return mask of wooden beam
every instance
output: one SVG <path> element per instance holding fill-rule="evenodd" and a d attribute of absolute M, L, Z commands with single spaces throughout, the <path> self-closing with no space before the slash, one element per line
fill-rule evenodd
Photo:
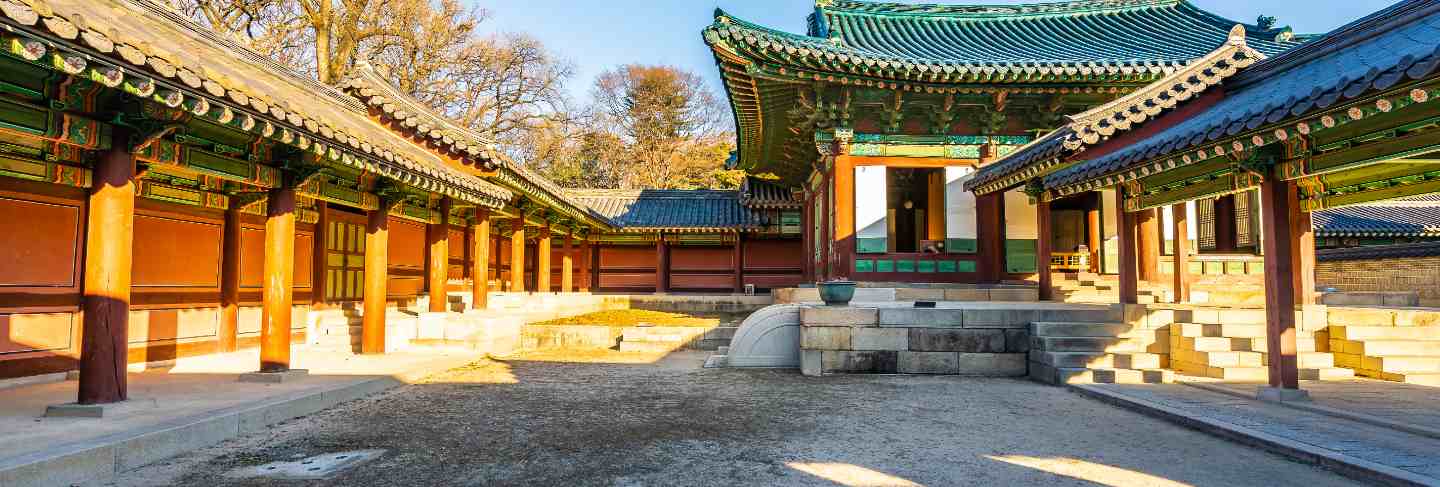
<path fill-rule="evenodd" d="M 998 284 L 1003 281 L 1005 256 L 1004 207 L 1003 193 L 996 192 L 977 196 L 976 201 L 978 240 L 977 250 L 979 283 Z"/>
<path fill-rule="evenodd" d="M 744 294 L 744 232 L 737 232 L 732 255 L 732 267 L 734 275 L 734 285 L 733 292 L 737 294 Z"/>
<path fill-rule="evenodd" d="M 1124 193 L 1123 188 L 1117 188 L 1114 193 L 1116 207 L 1120 222 L 1119 235 L 1119 303 L 1124 304 L 1138 304 L 1138 231 L 1139 223 L 1137 214 L 1125 211 L 1124 206 Z"/>
<path fill-rule="evenodd" d="M 1185 201 L 1172 205 L 1172 231 L 1174 239 L 1173 285 L 1174 301 L 1178 303 L 1190 302 L 1189 255 L 1190 250 L 1188 243 L 1190 237 L 1188 233 L 1188 222 L 1189 216 L 1188 207 Z"/>
<path fill-rule="evenodd" d="M 136 193 L 134 156 L 126 151 L 128 144 L 120 144 L 120 148 L 108 150 L 95 165 L 87 210 L 84 282 L 82 306 L 83 325 L 79 366 L 78 403 L 83 404 L 104 404 L 125 401 L 128 397 L 127 368 L 129 306 L 131 301 L 135 199 Z M 116 140 L 128 140 L 122 133 L 115 133 Z"/>
<path fill-rule="evenodd" d="M 1052 223 L 1050 201 L 1039 200 L 1036 205 L 1037 215 L 1037 250 L 1036 254 L 1038 278 L 1039 296 L 1039 301 L 1050 301 L 1053 297 L 1053 286 L 1051 266 L 1052 248 Z"/>
<path fill-rule="evenodd" d="M 1303 211 L 1299 198 L 1298 184 L 1292 183 L 1286 185 L 1287 203 L 1290 214 L 1291 231 L 1287 234 L 1292 241 L 1293 254 L 1292 267 L 1295 290 L 1295 305 L 1312 305 L 1317 303 L 1316 274 L 1316 248 L 1311 213 Z M 1272 234 L 1267 233 L 1264 238 L 1269 238 Z"/>
<path fill-rule="evenodd" d="M 661 232 L 656 241 L 656 273 L 655 277 L 656 285 L 656 292 L 661 294 L 669 292 L 669 270 L 668 245 L 665 239 L 665 235 Z"/>
<path fill-rule="evenodd" d="M 552 271 L 551 267 L 552 249 L 552 240 L 551 229 L 548 221 L 540 230 L 537 240 L 536 249 L 536 259 L 535 272 L 536 292 L 545 293 L 551 292 L 551 287 Z"/>
<path fill-rule="evenodd" d="M 562 252 L 561 279 L 561 293 L 570 293 L 574 291 L 574 257 L 573 253 L 574 249 L 573 243 L 574 239 L 573 230 L 567 233 L 564 239 Z"/>
<path fill-rule="evenodd" d="M 1261 216 L 1264 229 L 1264 268 L 1267 326 L 1267 351 L 1269 358 L 1269 383 L 1272 388 L 1298 390 L 1298 353 L 1295 316 L 1296 290 L 1296 279 L 1291 275 L 1295 270 L 1296 239 L 1293 233 L 1291 197 L 1293 183 L 1281 180 L 1276 176 L 1266 178 L 1261 187 Z"/>
<path fill-rule="evenodd" d="M 364 261 L 363 315 L 362 328 L 361 354 L 384 354 L 386 347 L 386 313 L 388 293 L 388 205 L 382 204 L 381 209 L 369 210 L 367 219 Z"/>
<path fill-rule="evenodd" d="M 472 296 L 471 309 L 488 309 L 488 297 L 490 273 L 489 261 L 490 257 L 490 247 L 492 242 L 491 233 L 490 210 L 484 207 L 475 207 L 475 222 L 471 230 L 472 234 L 471 241 L 472 245 L 471 260 Z"/>
<path fill-rule="evenodd" d="M 293 187 L 270 189 L 267 204 L 267 210 L 262 320 L 261 331 L 261 357 L 260 372 L 272 373 L 289 371 L 291 361 L 291 329 L 293 309 L 294 253 L 296 211 L 296 193 Z"/>
<path fill-rule="evenodd" d="M 428 260 L 427 271 L 427 288 L 429 300 L 428 311 L 433 312 L 449 312 L 449 304 L 447 288 L 448 282 L 449 254 L 449 219 L 452 207 L 452 200 L 447 197 L 441 200 L 439 209 L 441 216 L 440 222 L 427 225 Z"/>
<path fill-rule="evenodd" d="M 223 225 L 220 282 L 220 320 L 218 325 L 217 346 L 220 352 L 232 352 L 237 349 L 240 284 L 241 248 L 241 213 L 239 209 L 232 207 L 225 212 Z"/>
<path fill-rule="evenodd" d="M 518 228 L 515 228 L 510 238 L 511 249 L 510 258 L 510 268 L 511 292 L 526 292 L 525 281 L 525 253 L 526 245 L 525 230 L 522 222 L 517 222 Z"/>

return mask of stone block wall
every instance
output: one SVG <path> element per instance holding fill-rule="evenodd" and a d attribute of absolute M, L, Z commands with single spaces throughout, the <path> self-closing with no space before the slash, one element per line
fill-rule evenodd
<path fill-rule="evenodd" d="M 1118 321 L 1122 312 L 1116 308 L 1014 303 L 943 303 L 941 308 L 916 308 L 903 306 L 843 307 L 807 306 L 801 309 L 801 368 L 804 375 L 847 374 L 914 374 L 1020 377 L 1028 374 L 1027 353 L 1030 348 L 1029 324 L 1038 321 L 1066 321 L 1083 320 Z"/>
<path fill-rule="evenodd" d="M 1403 305 L 1440 306 L 1440 256 L 1356 260 L 1340 260 L 1320 261 L 1316 263 L 1316 284 L 1322 287 L 1332 287 L 1344 292 L 1383 293 L 1418 293 L 1418 300 L 1415 304 L 1386 302 L 1379 303 L 1361 302 L 1332 302 L 1327 304 L 1342 305 Z"/>

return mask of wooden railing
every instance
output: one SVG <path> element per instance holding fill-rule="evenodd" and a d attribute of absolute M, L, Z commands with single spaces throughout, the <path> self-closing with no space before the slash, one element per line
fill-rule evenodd
<path fill-rule="evenodd" d="M 1071 271 L 1085 271 L 1089 269 L 1089 253 L 1065 252 L 1052 252 L 1050 265 L 1052 270 Z"/>

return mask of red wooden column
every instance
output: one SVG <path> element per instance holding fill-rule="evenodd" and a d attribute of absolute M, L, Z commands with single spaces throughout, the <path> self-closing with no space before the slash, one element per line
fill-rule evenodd
<path fill-rule="evenodd" d="M 574 237 L 573 233 L 575 229 L 571 228 L 567 233 L 563 243 L 562 258 L 561 283 L 561 293 L 570 293 L 574 291 L 574 257 L 573 253 L 574 249 L 573 243 Z"/>
<path fill-rule="evenodd" d="M 1296 293 L 1296 305 L 1316 305 L 1315 256 L 1316 250 L 1311 213 L 1303 211 L 1300 205 L 1298 189 L 1298 185 L 1290 184 L 1287 190 L 1287 195 L 1290 211 L 1291 233 L 1293 240 L 1294 255 L 1292 267 Z M 1272 234 L 1264 234 L 1268 237 Z"/>
<path fill-rule="evenodd" d="M 1049 301 L 1053 297 L 1051 264 L 1052 250 L 1051 203 L 1042 199 L 1036 203 L 1037 215 L 1037 228 L 1038 232 L 1037 245 L 1037 264 L 1039 295 L 1039 301 Z"/>
<path fill-rule="evenodd" d="M 594 286 L 593 270 L 594 266 L 591 265 L 593 261 L 591 246 L 588 235 L 580 240 L 579 255 L 579 273 L 581 277 L 579 281 L 579 290 L 582 292 L 589 292 Z"/>
<path fill-rule="evenodd" d="M 361 343 L 361 354 L 384 354 L 386 347 L 386 316 L 388 285 L 388 211 L 383 204 L 380 209 L 368 211 L 364 259 L 362 336 Z"/>
<path fill-rule="evenodd" d="M 1265 238 L 1263 240 L 1264 256 L 1267 328 L 1267 351 L 1269 355 L 1269 384 L 1272 389 L 1298 390 L 1298 362 L 1295 314 L 1296 292 L 1296 280 L 1292 275 L 1295 270 L 1298 237 L 1293 232 L 1293 216 L 1298 209 L 1292 206 L 1292 184 L 1274 176 L 1266 177 L 1261 186 L 1261 215 Z"/>
<path fill-rule="evenodd" d="M 813 193 L 805 190 L 804 207 L 801 213 L 802 223 L 801 227 L 803 232 L 801 239 L 802 249 L 802 276 L 805 281 L 810 282 L 818 281 L 814 259 L 814 240 L 816 220 L 813 215 Z"/>
<path fill-rule="evenodd" d="M 1190 302 L 1189 256 L 1188 209 L 1186 202 L 1182 202 L 1172 205 L 1174 248 L 1173 283 L 1175 302 L 1180 303 Z"/>
<path fill-rule="evenodd" d="M 270 189 L 267 208 L 262 321 L 261 328 L 261 356 L 260 373 L 284 372 L 290 370 L 291 356 L 291 333 L 293 297 L 296 203 L 295 188 Z"/>
<path fill-rule="evenodd" d="M 94 166 L 94 186 L 89 190 L 84 277 L 82 345 L 79 367 L 78 403 L 88 405 L 113 403 L 128 399 L 127 367 L 128 315 L 131 298 L 135 195 L 135 164 L 133 155 L 126 151 L 128 137 L 118 130 L 113 137 L 118 147 L 105 153 Z"/>
<path fill-rule="evenodd" d="M 536 292 L 547 293 L 551 292 L 551 287 L 552 271 L 551 267 L 552 247 L 552 240 L 551 229 L 548 222 L 541 229 L 537 239 L 536 248 L 535 281 Z"/>
<path fill-rule="evenodd" d="M 734 246 L 732 259 L 734 278 L 734 293 L 739 294 L 744 293 L 744 232 L 737 232 Z"/>
<path fill-rule="evenodd" d="M 1138 227 L 1137 243 L 1138 247 L 1138 277 L 1140 281 L 1149 282 L 1160 282 L 1159 263 L 1161 251 L 1161 220 L 1158 209 L 1153 208 L 1136 212 Z"/>
<path fill-rule="evenodd" d="M 998 284 L 1003 281 L 1005 255 L 1004 212 L 1003 192 L 994 192 L 977 196 L 976 203 L 978 237 L 977 268 L 980 283 Z"/>
<path fill-rule="evenodd" d="M 475 222 L 471 230 L 472 234 L 471 240 L 472 246 L 471 257 L 472 297 L 471 304 L 473 309 L 486 309 L 488 305 L 488 299 L 490 272 L 490 252 L 491 238 L 490 209 L 482 207 L 477 207 L 474 214 Z"/>
<path fill-rule="evenodd" d="M 239 291 L 240 285 L 241 243 L 241 221 L 239 208 L 231 207 L 225 212 L 222 233 L 222 244 L 220 286 L 220 317 L 217 336 L 217 347 L 220 352 L 234 352 L 237 348 Z"/>
<path fill-rule="evenodd" d="M 669 271 L 668 244 L 665 240 L 665 235 L 662 233 L 658 235 L 656 243 L 656 293 L 665 293 L 669 292 Z"/>
<path fill-rule="evenodd" d="M 525 281 L 525 257 L 526 243 L 525 230 L 523 220 L 518 220 L 513 224 L 517 225 L 510 237 L 511 250 L 510 257 L 510 264 L 511 292 L 526 292 Z"/>
<path fill-rule="evenodd" d="M 1213 215 L 1214 219 L 1215 252 L 1233 252 L 1237 250 L 1237 237 L 1235 195 L 1231 194 L 1215 198 Z"/>
<path fill-rule="evenodd" d="M 834 214 L 833 229 L 834 235 L 831 253 L 830 278 L 854 276 L 854 258 L 856 250 L 855 230 L 855 165 L 850 155 L 836 155 L 835 160 L 833 178 L 833 192 Z"/>
<path fill-rule="evenodd" d="M 1103 272 L 1102 261 L 1103 244 L 1101 224 L 1102 220 L 1101 211 L 1098 206 L 1086 211 L 1087 225 L 1087 238 L 1086 242 L 1089 252 L 1089 271 L 1097 274 Z M 1094 200 L 1098 203 L 1101 198 L 1097 198 Z"/>
<path fill-rule="evenodd" d="M 427 271 L 427 286 L 430 312 L 445 312 L 449 310 L 447 287 L 448 281 L 449 253 L 449 221 L 452 205 L 450 198 L 443 198 L 440 205 L 440 222 L 427 225 L 428 260 Z"/>
<path fill-rule="evenodd" d="M 1116 188 L 1114 202 L 1120 220 L 1119 225 L 1119 302 L 1123 304 L 1138 304 L 1138 228 L 1139 224 L 1137 214 L 1125 211 L 1124 200 L 1124 192 L 1122 188 Z"/>

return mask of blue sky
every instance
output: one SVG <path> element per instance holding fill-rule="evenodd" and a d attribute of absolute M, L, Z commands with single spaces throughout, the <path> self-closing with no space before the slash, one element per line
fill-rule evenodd
<path fill-rule="evenodd" d="M 575 65 L 577 75 L 571 83 L 571 93 L 578 98 L 585 98 L 595 76 L 607 68 L 630 63 L 675 65 L 702 74 L 718 93 L 720 85 L 713 58 L 701 40 L 700 31 L 712 22 L 714 8 L 719 7 L 737 17 L 763 25 L 798 33 L 804 33 L 806 16 L 813 11 L 814 0 L 723 0 L 717 1 L 669 0 L 469 0 L 472 4 L 491 11 L 491 20 L 481 27 L 487 32 L 506 31 L 527 33 L 542 39 L 550 49 Z M 1257 16 L 1263 14 L 1278 17 L 1278 25 L 1290 25 L 1299 33 L 1320 33 L 1328 31 L 1393 3 L 1387 0 L 1193 0 L 1198 6 L 1228 18 L 1252 23 Z M 911 3 L 965 3 L 998 4 L 1031 3 L 1036 1 L 981 0 L 970 2 L 950 0 Z"/>

